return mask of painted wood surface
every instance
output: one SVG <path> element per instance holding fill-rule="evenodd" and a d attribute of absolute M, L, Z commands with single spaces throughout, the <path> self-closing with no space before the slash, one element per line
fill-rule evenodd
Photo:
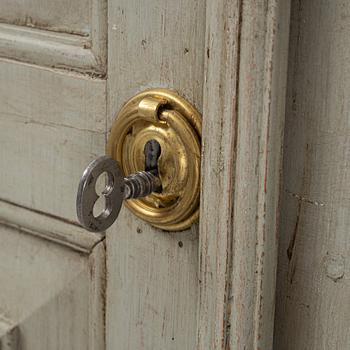
<path fill-rule="evenodd" d="M 108 273 L 107 296 L 107 349 L 193 350 L 195 346 L 197 317 L 198 277 L 198 226 L 181 233 L 167 233 L 153 228 L 141 221 L 124 209 L 121 213 L 115 225 L 107 233 L 107 265 Z M 150 87 L 167 87 L 175 90 L 195 104 L 200 111 L 202 107 L 202 89 L 204 66 L 205 1 L 191 0 L 182 1 L 162 0 L 151 1 L 133 0 L 110 0 L 109 5 L 109 24 L 108 105 L 108 128 L 110 128 L 116 114 L 123 104 L 136 93 Z"/>
<path fill-rule="evenodd" d="M 75 203 L 77 187 L 83 170 L 90 161 L 105 152 L 105 125 L 106 107 L 105 80 L 87 78 L 81 75 L 64 73 L 9 61 L 0 60 L 0 162 L 4 165 L 0 167 L 0 199 L 15 203 L 25 207 L 44 212 L 76 222 Z"/>
<path fill-rule="evenodd" d="M 41 27 L 34 17 L 30 18 L 29 9 L 39 16 L 46 10 L 38 7 L 38 2 L 34 0 L 22 4 L 22 11 L 28 4 L 34 4 L 35 8 L 27 9 L 26 23 L 0 24 L 0 57 L 0 61 L 0 174 L 0 349 L 30 350 L 67 349 L 86 350 L 105 349 L 105 286 L 106 282 L 104 234 L 91 234 L 78 226 L 75 209 L 76 191 L 83 170 L 90 161 L 104 153 L 106 138 L 106 81 L 95 77 L 105 75 L 106 47 L 106 1 L 92 1 L 77 14 L 87 35 L 72 34 L 74 25 L 64 30 L 55 26 L 48 16 L 46 28 Z M 59 2 L 46 2 L 43 7 L 59 7 Z M 5 1 L 0 4 L 13 14 L 10 4 Z M 89 18 L 89 27 L 84 26 L 84 13 Z M 76 13 L 61 19 L 69 22 Z M 69 10 L 63 7 L 57 9 L 56 14 Z M 77 0 L 71 7 L 84 2 Z M 60 68 L 60 70 L 48 68 L 42 66 Z M 7 13 L 0 11 L 2 17 Z M 20 63 L 29 62 L 34 65 Z"/>
<path fill-rule="evenodd" d="M 98 60 L 90 49 L 91 43 L 89 38 L 69 34 L 52 32 L 4 24 L 0 24 L 0 56 L 11 59 L 16 59 L 21 61 L 49 67 L 70 69 L 74 68 L 82 71 L 93 72 L 100 69 Z"/>
<path fill-rule="evenodd" d="M 18 342 L 20 350 L 75 349 L 104 349 L 104 300 L 103 295 L 105 276 L 104 264 L 105 256 L 103 242 L 96 246 L 91 254 L 82 254 L 68 248 L 28 234 L 17 229 L 0 225 L 0 283 L 1 287 L 0 300 L 0 312 L 4 320 L 10 320 L 9 330 L 0 338 L 7 342 Z M 20 330 L 17 334 L 11 330 L 16 327 Z"/>
<path fill-rule="evenodd" d="M 349 61 L 350 53 L 350 3 L 344 0 L 324 1 L 301 1 L 293 1 L 289 67 L 289 76 L 284 157 L 284 183 L 282 203 L 277 294 L 277 305 L 275 327 L 275 349 L 294 350 L 308 350 L 331 349 L 344 350 L 350 348 L 350 238 L 349 234 L 350 220 L 350 69 Z"/>
<path fill-rule="evenodd" d="M 204 80 L 202 186 L 200 232 L 200 283 L 198 349 L 272 349 L 275 275 L 277 260 L 277 235 L 278 203 L 280 180 L 282 136 L 283 132 L 288 40 L 289 1 L 226 1 L 207 2 L 206 47 L 206 64 Z"/>
<path fill-rule="evenodd" d="M 18 327 L 14 324 L 12 320 L 7 319 L 7 318 L 0 314 L 0 349 L 3 350 L 18 350 L 19 346 L 19 331 Z"/>
<path fill-rule="evenodd" d="M 62 245 L 83 253 L 91 253 L 96 245 L 104 239 L 104 233 L 95 233 L 89 232 L 76 224 L 71 222 L 62 220 L 49 214 L 22 207 L 12 203 L 6 202 L 2 200 L 0 203 L 0 225 L 6 226 L 21 230 L 21 231 Z"/>
<path fill-rule="evenodd" d="M 70 1 L 68 5 L 61 1 L 45 1 L 39 6 L 40 0 L 33 0 L 22 2 L 5 0 L 0 3 L 0 57 L 33 64 L 62 69 L 69 71 L 76 71 L 97 77 L 104 77 L 106 73 L 107 45 L 107 0 L 80 0 Z M 76 7 L 80 10 L 71 11 Z M 41 16 L 47 16 L 43 21 Z M 31 13 L 37 15 L 32 17 Z"/>
<path fill-rule="evenodd" d="M 104 349 L 104 330 L 106 330 L 107 349 L 255 349 L 270 349 L 272 345 L 276 256 L 276 241 L 281 140 L 283 127 L 289 2 L 273 0 L 244 0 L 207 2 L 203 0 L 172 1 L 110 0 L 108 11 L 108 81 L 93 78 L 99 64 L 104 67 L 106 47 L 103 16 L 92 16 L 91 36 L 78 38 L 70 33 L 56 33 L 2 24 L 0 30 L 0 55 L 45 66 L 79 70 L 81 74 L 42 68 L 5 59 L 0 59 L 0 162 L 7 165 L 0 168 L 0 207 L 6 213 L 1 215 L 0 284 L 7 287 L 0 293 L 1 314 L 21 326 L 23 349 Z M 90 160 L 104 153 L 106 134 L 122 104 L 134 94 L 149 87 L 168 87 L 176 90 L 203 111 L 204 123 L 202 201 L 200 225 L 181 233 L 168 233 L 152 228 L 123 209 L 117 222 L 107 233 L 107 274 L 105 270 L 104 244 L 95 236 L 82 237 L 82 231 L 76 226 L 75 195 L 82 170 Z M 92 1 L 91 13 L 106 13 L 105 2 Z M 11 57 L 1 53 L 1 43 L 12 46 Z M 107 277 L 107 305 L 103 303 Z M 38 336 L 44 328 L 47 334 L 43 340 Z M 65 63 L 57 65 L 60 55 Z M 106 329 L 104 326 L 104 309 L 106 313 Z M 61 48 L 55 56 L 55 47 Z"/>
<path fill-rule="evenodd" d="M 5 23 L 51 30 L 52 31 L 74 33 L 87 36 L 90 32 L 90 6 L 91 0 L 62 0 L 58 1 L 54 0 L 25 0 L 2 0 L 0 3 L 0 22 Z"/>

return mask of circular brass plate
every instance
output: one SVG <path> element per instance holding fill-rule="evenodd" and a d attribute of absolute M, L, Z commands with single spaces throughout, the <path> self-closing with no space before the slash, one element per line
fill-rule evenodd
<path fill-rule="evenodd" d="M 190 103 L 176 93 L 166 89 L 152 89 L 140 93 L 126 103 L 117 116 L 112 128 L 108 142 L 107 151 L 110 156 L 119 162 L 126 175 L 145 169 L 145 162 L 144 147 L 148 141 L 155 140 L 160 144 L 161 152 L 158 162 L 158 170 L 162 185 L 162 192 L 152 194 L 144 198 L 126 201 L 126 205 L 134 214 L 158 228 L 170 231 L 179 231 L 189 228 L 199 217 L 200 160 L 201 142 L 201 115 Z"/>

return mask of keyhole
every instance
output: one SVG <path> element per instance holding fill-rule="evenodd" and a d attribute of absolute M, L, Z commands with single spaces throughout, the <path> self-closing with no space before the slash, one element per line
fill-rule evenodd
<path fill-rule="evenodd" d="M 93 210 L 93 215 L 95 218 L 103 214 L 108 215 L 109 215 L 108 211 L 106 207 L 106 197 L 104 196 L 108 195 L 113 188 L 113 178 L 106 172 L 102 172 L 98 177 L 96 181 L 95 188 L 96 194 L 99 196 L 94 205 Z"/>
<path fill-rule="evenodd" d="M 158 141 L 157 141 L 153 139 L 148 141 L 145 145 L 144 149 L 145 161 L 145 171 L 151 172 L 154 176 L 159 176 L 158 167 L 158 160 L 161 154 L 161 147 Z"/>
<path fill-rule="evenodd" d="M 144 149 L 145 161 L 145 171 L 150 172 L 154 175 L 158 177 L 159 176 L 158 163 L 159 158 L 161 154 L 161 147 L 158 141 L 157 141 L 153 139 L 148 141 L 145 145 Z M 158 191 L 154 191 L 159 193 L 163 190 L 160 187 Z"/>

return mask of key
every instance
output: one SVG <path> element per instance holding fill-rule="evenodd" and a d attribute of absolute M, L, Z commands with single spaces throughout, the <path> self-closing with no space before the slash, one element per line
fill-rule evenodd
<path fill-rule="evenodd" d="M 153 192 L 161 192 L 161 182 L 158 176 L 158 172 L 154 165 L 149 167 L 149 171 L 141 171 L 125 177 L 121 168 L 115 160 L 107 156 L 103 156 L 96 159 L 89 164 L 85 170 L 79 184 L 76 203 L 77 216 L 80 223 L 86 230 L 93 232 L 99 232 L 104 231 L 114 223 L 118 216 L 124 199 L 130 200 L 147 196 Z M 101 214 L 94 216 L 93 209 L 95 204 L 99 197 L 96 191 L 96 181 L 103 172 L 107 174 L 107 182 L 102 194 L 105 199 L 105 207 Z"/>

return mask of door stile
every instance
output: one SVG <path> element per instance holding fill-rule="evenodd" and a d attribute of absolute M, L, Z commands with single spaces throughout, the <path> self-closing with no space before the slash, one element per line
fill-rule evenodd
<path fill-rule="evenodd" d="M 278 211 L 285 104 L 290 0 L 233 1 L 221 0 L 207 3 L 206 20 L 206 48 L 203 105 L 203 136 L 201 208 L 199 253 L 200 257 L 200 287 L 197 344 L 197 349 L 271 349 L 272 345 L 277 254 Z"/>

